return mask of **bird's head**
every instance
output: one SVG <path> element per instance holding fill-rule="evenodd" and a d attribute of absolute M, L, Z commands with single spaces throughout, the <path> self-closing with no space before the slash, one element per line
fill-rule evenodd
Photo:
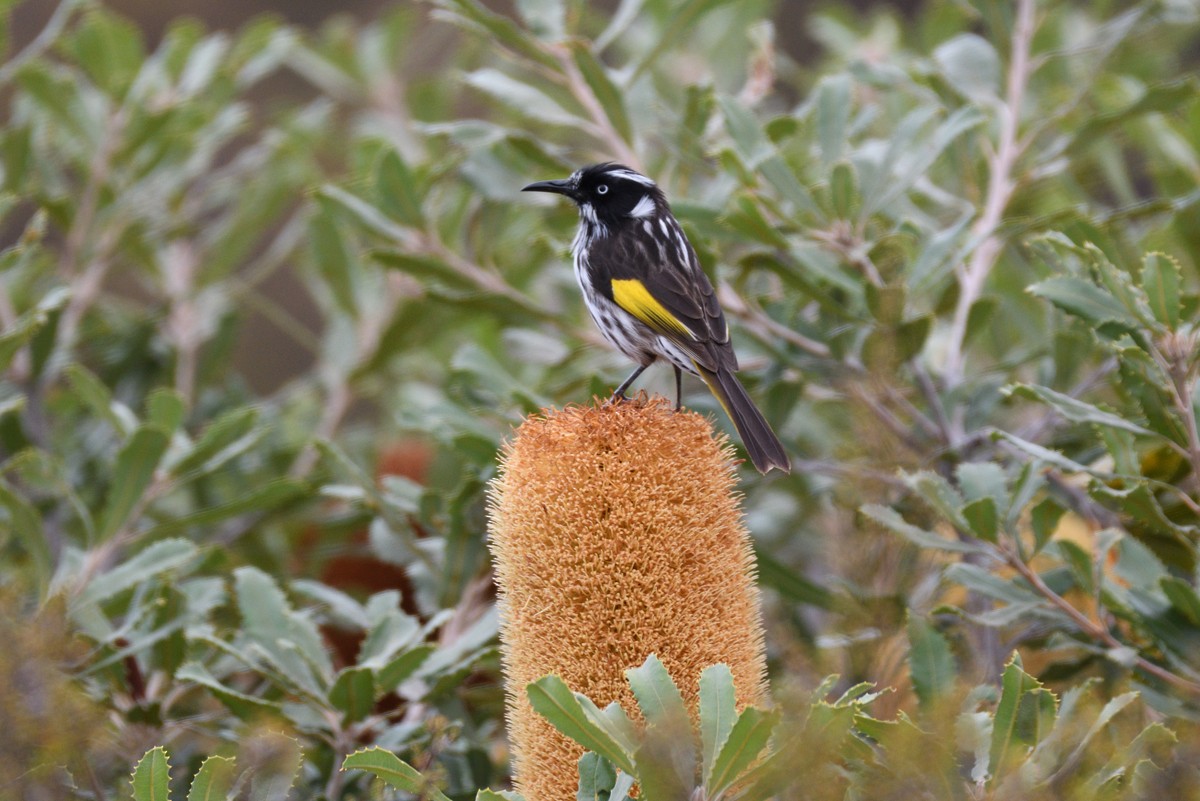
<path fill-rule="evenodd" d="M 608 229 L 616 229 L 643 219 L 650 219 L 668 208 L 664 195 L 651 179 L 624 165 L 612 163 L 602 163 L 581 168 L 566 179 L 536 182 L 526 186 L 521 190 L 555 193 L 567 196 L 578 205 L 582 219 Z"/>

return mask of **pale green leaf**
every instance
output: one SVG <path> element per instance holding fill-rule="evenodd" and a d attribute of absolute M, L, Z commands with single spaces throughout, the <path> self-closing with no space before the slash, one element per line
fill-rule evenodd
<path fill-rule="evenodd" d="M 428 797 L 436 801 L 449 801 L 447 796 L 414 768 L 398 758 L 394 753 L 379 747 L 371 747 L 356 752 L 346 757 L 341 766 L 342 770 L 363 770 L 379 778 L 392 788 L 421 797 Z"/>
<path fill-rule="evenodd" d="M 132 792 L 134 801 L 169 801 L 169 766 L 168 753 L 160 746 L 151 749 L 140 759 L 131 777 Z"/>
<path fill-rule="evenodd" d="M 702 672 L 699 683 L 699 710 L 702 750 L 702 774 L 705 784 L 709 781 L 717 754 L 726 741 L 733 726 L 737 714 L 735 690 L 731 671 L 728 665 L 718 664 L 707 668 Z"/>
<path fill-rule="evenodd" d="M 908 615 L 909 665 L 913 686 L 921 703 L 927 706 L 944 696 L 954 685 L 956 674 L 955 660 L 949 644 L 943 635 L 926 620 L 910 611 Z"/>
<path fill-rule="evenodd" d="M 186 801 L 225 801 L 232 787 L 235 776 L 235 758 L 212 756 L 205 759 L 192 781 Z"/>
<path fill-rule="evenodd" d="M 630 756 L 613 737 L 600 726 L 589 719 L 576 696 L 558 676 L 549 675 L 527 685 L 526 692 L 533 709 L 542 716 L 564 735 L 578 743 L 588 750 L 598 753 L 626 772 L 633 772 L 634 767 Z"/>
<path fill-rule="evenodd" d="M 125 526 L 134 522 L 128 519 L 144 498 L 155 476 L 155 472 L 169 444 L 169 436 L 160 426 L 148 424 L 140 427 L 135 431 L 118 453 L 108 494 L 97 532 L 97 542 L 105 542 Z"/>
<path fill-rule="evenodd" d="M 709 780 L 705 784 L 709 797 L 714 797 L 736 783 L 744 771 L 751 766 L 766 745 L 780 718 L 779 710 L 764 711 L 754 707 L 748 707 L 742 711 L 715 759 Z"/>

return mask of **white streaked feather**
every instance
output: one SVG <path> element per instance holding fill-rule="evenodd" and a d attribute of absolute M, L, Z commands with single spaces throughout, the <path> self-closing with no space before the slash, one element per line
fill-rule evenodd
<path fill-rule="evenodd" d="M 645 218 L 654 214 L 656 207 L 654 200 L 651 194 L 645 194 L 631 210 L 627 215 L 634 218 Z"/>
<path fill-rule="evenodd" d="M 656 185 L 653 180 L 639 173 L 629 170 L 614 170 L 608 173 L 609 175 L 625 179 L 645 186 L 652 187 Z"/>

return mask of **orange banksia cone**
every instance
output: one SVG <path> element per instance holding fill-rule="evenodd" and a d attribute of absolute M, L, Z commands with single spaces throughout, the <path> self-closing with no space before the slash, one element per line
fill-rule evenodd
<path fill-rule="evenodd" d="M 707 665 L 723 662 L 731 667 L 740 707 L 765 700 L 765 656 L 751 540 L 741 518 L 732 449 L 701 414 L 674 411 L 666 401 L 640 399 L 610 406 L 552 410 L 526 420 L 502 456 L 500 473 L 491 486 L 490 541 L 500 593 L 509 726 L 517 788 L 530 801 L 562 801 L 575 798 L 580 749 L 532 710 L 525 693 L 526 684 L 552 672 L 602 707 L 615 700 L 634 716 L 637 710 L 623 673 L 655 653 L 666 664 L 694 715 L 700 674 Z"/>

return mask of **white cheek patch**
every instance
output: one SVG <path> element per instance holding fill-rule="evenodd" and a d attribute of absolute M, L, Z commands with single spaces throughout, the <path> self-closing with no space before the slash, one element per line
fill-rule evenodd
<path fill-rule="evenodd" d="M 645 194 L 639 201 L 629 212 L 628 216 L 635 218 L 643 218 L 651 216 L 655 211 L 655 204 L 653 199 L 650 194 Z"/>

